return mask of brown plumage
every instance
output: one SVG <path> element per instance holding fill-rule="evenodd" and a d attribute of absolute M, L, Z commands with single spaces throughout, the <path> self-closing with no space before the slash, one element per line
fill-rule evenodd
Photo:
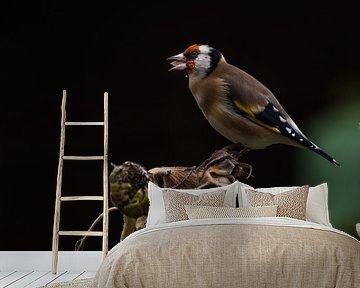
<path fill-rule="evenodd" d="M 189 77 L 189 88 L 203 114 L 215 130 L 234 143 L 238 143 L 248 149 L 262 149 L 274 144 L 284 144 L 299 147 L 306 148 L 315 152 L 334 164 L 338 165 L 337 161 L 326 153 L 303 134 L 270 90 L 253 77 L 244 71 L 226 62 L 224 56 L 217 50 L 207 45 L 199 45 L 195 44 L 190 46 L 182 53 L 168 58 L 173 66 L 170 70 L 185 70 Z"/>

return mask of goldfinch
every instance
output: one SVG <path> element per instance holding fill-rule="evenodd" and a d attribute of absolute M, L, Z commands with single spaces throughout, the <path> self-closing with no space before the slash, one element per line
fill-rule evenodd
<path fill-rule="evenodd" d="M 168 70 L 185 70 L 189 80 L 188 84 L 191 92 L 204 115 L 213 128 L 230 141 L 240 145 L 248 150 L 262 149 L 274 144 L 284 144 L 311 150 L 323 157 L 332 163 L 339 166 L 338 162 L 305 136 L 284 109 L 270 90 L 249 74 L 227 62 L 221 52 L 207 45 L 192 44 L 182 53 L 167 58 L 173 67 Z"/>

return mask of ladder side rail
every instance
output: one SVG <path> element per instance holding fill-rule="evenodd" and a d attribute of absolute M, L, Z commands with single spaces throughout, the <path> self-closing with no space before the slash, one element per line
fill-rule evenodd
<path fill-rule="evenodd" d="M 52 273 L 55 274 L 57 273 L 58 256 L 59 240 L 60 211 L 61 201 L 62 178 L 63 162 L 64 151 L 65 143 L 65 133 L 66 111 L 66 101 L 67 95 L 66 90 L 63 90 L 62 104 L 61 109 L 62 113 L 61 120 L 61 127 L 60 146 L 59 159 L 57 177 L 56 194 L 55 205 L 54 222 L 53 229 L 52 252 Z"/>
<path fill-rule="evenodd" d="M 103 240 L 102 246 L 103 254 L 104 259 L 108 252 L 108 226 L 109 222 L 108 207 L 108 189 L 109 191 L 108 182 L 108 94 L 106 91 L 104 94 L 104 150 L 103 173 Z"/>

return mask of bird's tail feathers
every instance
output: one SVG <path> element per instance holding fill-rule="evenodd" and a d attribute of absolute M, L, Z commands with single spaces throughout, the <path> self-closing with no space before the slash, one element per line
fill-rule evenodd
<path fill-rule="evenodd" d="M 327 160 L 333 164 L 337 166 L 340 166 L 340 164 L 332 157 L 315 144 L 309 140 L 305 137 L 304 137 L 302 142 L 300 143 L 304 146 L 309 149 L 313 151 Z"/>

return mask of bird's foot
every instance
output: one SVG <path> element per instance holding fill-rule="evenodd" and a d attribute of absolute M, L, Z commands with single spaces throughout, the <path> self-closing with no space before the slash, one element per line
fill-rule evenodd
<path fill-rule="evenodd" d="M 200 174 L 202 172 L 205 176 L 205 172 L 209 170 L 209 168 L 218 165 L 222 166 L 226 163 L 232 163 L 234 169 L 233 173 L 237 175 L 237 177 L 246 177 L 246 180 L 252 176 L 252 167 L 250 164 L 239 162 L 240 157 L 251 149 L 245 147 L 238 143 L 236 143 L 224 147 L 221 149 L 216 151 L 200 165 L 195 168 L 192 172 Z"/>
<path fill-rule="evenodd" d="M 226 185 L 242 178 L 249 179 L 252 175 L 252 165 L 245 163 L 239 161 L 240 157 L 249 150 L 239 145 L 231 144 L 219 150 L 217 150 L 199 166 L 189 167 L 182 167 L 182 176 L 175 181 L 172 185 L 167 187 L 182 189 L 180 187 L 189 186 L 193 186 L 199 189 L 204 188 L 216 187 Z M 174 180 L 176 177 L 172 176 Z M 170 171 L 172 171 L 170 166 Z"/>
<path fill-rule="evenodd" d="M 206 170 L 211 166 L 212 166 L 216 163 L 230 158 L 233 160 L 237 160 L 243 155 L 247 152 L 251 150 L 250 149 L 245 147 L 238 143 L 234 143 L 236 144 L 231 144 L 226 146 L 219 150 L 217 150 L 208 158 L 200 165 L 195 169 L 198 171 L 202 169 Z"/>

